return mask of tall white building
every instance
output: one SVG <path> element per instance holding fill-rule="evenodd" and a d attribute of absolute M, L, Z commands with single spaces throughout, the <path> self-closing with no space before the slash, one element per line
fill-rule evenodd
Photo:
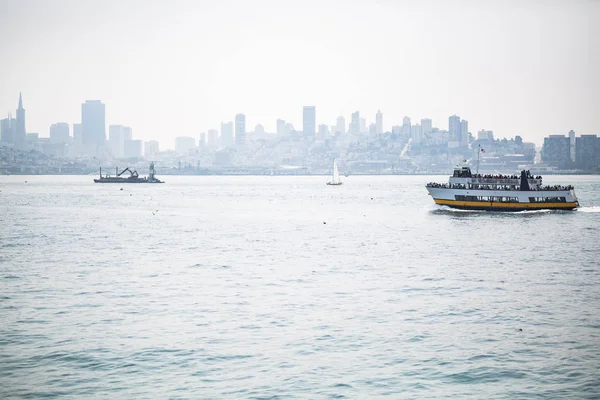
<path fill-rule="evenodd" d="M 315 106 L 303 106 L 303 134 L 309 136 L 314 137 L 316 133 L 316 110 Z"/>
<path fill-rule="evenodd" d="M 351 121 L 349 127 L 349 133 L 352 134 L 356 134 L 360 133 L 360 115 L 359 111 L 357 111 L 351 114 Z"/>
<path fill-rule="evenodd" d="M 366 133 L 368 132 L 366 123 L 366 119 L 364 118 L 360 118 L 360 127 L 359 129 L 360 133 Z"/>
<path fill-rule="evenodd" d="M 430 134 L 433 130 L 432 124 L 432 120 L 427 118 L 425 119 L 421 119 L 421 129 L 423 136 Z"/>
<path fill-rule="evenodd" d="M 420 144 L 422 141 L 422 132 L 420 124 L 416 124 L 411 127 L 411 133 L 412 143 L 415 144 Z"/>
<path fill-rule="evenodd" d="M 378 112 L 376 114 L 375 130 L 376 134 L 382 134 L 383 132 L 383 116 L 380 110 L 378 110 Z"/>
<path fill-rule="evenodd" d="M 277 119 L 276 122 L 276 134 L 279 135 L 284 135 L 287 133 L 286 130 L 286 121 L 281 119 Z"/>
<path fill-rule="evenodd" d="M 338 118 L 337 116 L 336 127 L 336 131 L 333 133 L 338 132 L 344 135 L 346 132 L 346 124 L 345 119 L 343 116 L 339 116 Z"/>
<path fill-rule="evenodd" d="M 463 147 L 468 147 L 469 142 L 468 127 L 468 121 L 464 120 L 461 120 L 460 142 L 462 148 Z"/>
<path fill-rule="evenodd" d="M 210 129 L 209 131 L 208 129 L 207 141 L 207 145 L 212 148 L 217 148 L 218 146 L 219 140 L 218 131 L 214 129 Z"/>
<path fill-rule="evenodd" d="M 234 144 L 234 137 L 233 122 L 229 121 L 230 122 L 221 122 L 221 146 L 224 147 L 232 147 Z"/>
<path fill-rule="evenodd" d="M 82 130 L 82 124 L 80 123 L 74 123 L 73 126 L 73 137 L 74 143 L 78 144 L 82 144 L 83 143 Z"/>
<path fill-rule="evenodd" d="M 159 142 L 154 140 L 152 140 L 144 143 L 144 153 L 145 157 L 151 159 L 157 156 L 159 152 Z"/>
<path fill-rule="evenodd" d="M 49 131 L 50 142 L 55 143 L 68 143 L 70 139 L 70 133 L 69 124 L 63 122 L 59 122 L 51 125 Z"/>
<path fill-rule="evenodd" d="M 449 133 L 449 141 L 454 142 L 460 142 L 461 132 L 461 126 L 460 117 L 455 115 L 453 115 L 449 117 L 448 131 Z"/>
<path fill-rule="evenodd" d="M 403 119 L 402 130 L 402 135 L 406 137 L 410 137 L 411 135 L 411 119 L 407 116 L 406 115 Z"/>
<path fill-rule="evenodd" d="M 326 124 L 322 124 L 318 126 L 318 135 L 320 139 L 323 139 L 327 137 L 329 133 L 329 130 L 327 125 Z"/>
<path fill-rule="evenodd" d="M 236 145 L 241 147 L 246 145 L 246 120 L 244 114 L 238 113 L 235 117 L 235 141 Z"/>
<path fill-rule="evenodd" d="M 126 157 L 125 152 L 125 141 L 132 141 L 132 132 L 131 128 L 121 125 L 109 125 L 109 148 L 113 157 L 118 158 Z M 135 144 L 136 147 L 139 144 Z"/>

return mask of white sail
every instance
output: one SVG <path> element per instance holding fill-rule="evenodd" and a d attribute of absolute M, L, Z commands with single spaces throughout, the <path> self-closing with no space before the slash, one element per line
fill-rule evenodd
<path fill-rule="evenodd" d="M 342 183 L 339 176 L 339 173 L 336 161 L 334 158 L 333 164 L 333 168 L 332 177 L 331 181 L 327 182 L 327 185 L 341 185 Z"/>
<path fill-rule="evenodd" d="M 338 183 L 340 182 L 339 173 L 336 161 L 334 158 L 333 165 L 333 170 L 332 183 Z"/>

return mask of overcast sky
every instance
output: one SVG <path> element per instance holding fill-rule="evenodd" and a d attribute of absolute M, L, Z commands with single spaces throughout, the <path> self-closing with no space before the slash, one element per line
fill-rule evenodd
<path fill-rule="evenodd" d="M 402 1 L 256 0 L 252 1 L 108 0 L 0 0 L 0 115 L 14 113 L 20 91 L 27 111 L 27 131 L 47 136 L 51 122 L 80 122 L 82 101 L 100 98 L 106 105 L 106 123 L 132 126 L 134 138 L 159 140 L 163 148 L 173 147 L 173 137 L 184 135 L 198 137 L 201 132 L 220 128 L 220 121 L 232 120 L 237 112 L 246 114 L 248 131 L 260 122 L 268 131 L 275 131 L 275 118 L 288 120 L 301 130 L 303 105 L 316 105 L 317 123 L 333 125 L 338 114 L 350 119 L 350 113 L 357 110 L 372 123 L 377 109 L 382 109 L 386 131 L 407 115 L 415 122 L 430 116 L 434 125 L 447 130 L 449 115 L 456 114 L 469 121 L 469 130 L 492 129 L 498 137 L 522 135 L 526 141 L 542 142 L 545 135 L 560 133 L 600 133 L 600 0 L 544 1 Z"/>

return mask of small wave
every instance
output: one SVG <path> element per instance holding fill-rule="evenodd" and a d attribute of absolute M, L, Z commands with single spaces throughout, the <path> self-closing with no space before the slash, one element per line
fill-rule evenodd
<path fill-rule="evenodd" d="M 588 207 L 584 207 L 578 208 L 575 210 L 579 212 L 590 213 L 600 213 L 600 206 L 592 206 Z"/>

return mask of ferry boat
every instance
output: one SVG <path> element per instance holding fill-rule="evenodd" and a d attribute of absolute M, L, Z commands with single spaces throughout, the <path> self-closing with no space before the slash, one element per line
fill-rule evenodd
<path fill-rule="evenodd" d="M 132 170 L 128 167 L 120 172 L 119 171 L 118 167 L 116 167 L 115 176 L 111 176 L 107 174 L 103 176 L 102 174 L 102 170 L 100 167 L 100 174 L 99 179 L 94 179 L 94 183 L 164 183 L 164 182 L 155 177 L 154 163 L 152 161 L 149 168 L 149 176 L 141 178 L 136 170 Z M 126 177 L 121 176 L 127 171 L 130 175 Z"/>
<path fill-rule="evenodd" d="M 473 210 L 512 211 L 537 210 L 547 209 L 554 210 L 571 210 L 577 208 L 579 204 L 572 185 L 563 186 L 561 185 L 543 186 L 541 176 L 534 176 L 528 171 L 522 170 L 520 175 L 489 175 L 473 174 L 468 166 L 456 167 L 448 183 L 427 183 L 426 188 L 436 204 L 458 209 Z"/>

